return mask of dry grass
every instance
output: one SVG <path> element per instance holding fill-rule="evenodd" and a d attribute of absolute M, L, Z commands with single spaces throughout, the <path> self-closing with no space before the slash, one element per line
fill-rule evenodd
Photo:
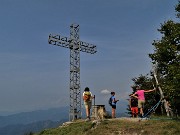
<path fill-rule="evenodd" d="M 177 120 L 166 120 L 168 119 L 160 120 L 162 119 L 156 120 L 148 120 L 132 119 L 122 118 L 120 119 L 108 119 L 101 121 L 92 121 L 88 122 L 82 121 L 82 120 L 71 123 L 66 124 L 63 126 L 58 127 L 60 128 L 45 130 L 36 135 L 179 135 L 180 131 L 180 122 Z"/>

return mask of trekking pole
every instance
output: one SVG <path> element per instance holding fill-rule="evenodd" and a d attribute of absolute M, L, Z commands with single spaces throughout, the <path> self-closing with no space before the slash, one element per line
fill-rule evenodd
<path fill-rule="evenodd" d="M 98 117 L 97 116 L 95 104 L 95 94 L 94 96 L 94 118 Z"/>
<path fill-rule="evenodd" d="M 95 105 L 95 94 L 94 96 L 94 107 Z"/>

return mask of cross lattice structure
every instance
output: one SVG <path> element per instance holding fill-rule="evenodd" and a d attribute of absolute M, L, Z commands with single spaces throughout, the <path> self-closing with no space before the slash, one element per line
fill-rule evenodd
<path fill-rule="evenodd" d="M 70 101 L 69 116 L 69 120 L 71 121 L 76 119 L 80 119 L 82 117 L 81 104 L 81 96 L 80 77 L 80 51 L 88 53 L 93 54 L 97 52 L 96 47 L 95 45 L 80 41 L 79 36 L 79 28 L 80 28 L 78 24 L 74 24 L 70 25 L 70 38 L 62 36 L 55 34 L 50 34 L 49 37 L 48 41 L 50 45 L 51 44 L 57 46 L 68 48 L 70 49 Z"/>

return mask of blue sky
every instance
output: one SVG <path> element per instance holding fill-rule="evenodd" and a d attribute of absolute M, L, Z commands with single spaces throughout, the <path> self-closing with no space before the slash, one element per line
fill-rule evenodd
<path fill-rule="evenodd" d="M 103 90 L 116 91 L 116 97 L 120 100 L 117 105 L 117 111 L 125 111 L 125 106 L 128 104 L 126 100 L 131 92 L 132 78 L 137 77 L 141 74 L 147 74 L 151 69 L 151 62 L 147 55 L 153 52 L 153 48 L 152 44 L 153 40 L 159 39 L 161 36 L 156 29 L 160 28 L 160 24 L 169 19 L 175 20 L 175 12 L 174 8 L 178 0 L 0 0 L 0 75 L 0 115 L 5 115 L 16 112 L 29 111 L 65 106 L 69 106 L 69 81 L 70 53 L 69 49 L 50 45 L 48 43 L 48 34 L 53 33 L 68 37 L 70 36 L 70 24 L 75 23 L 80 24 L 80 40 L 97 46 L 97 53 L 93 55 L 81 52 L 81 67 L 80 71 L 81 79 L 81 92 L 87 86 L 91 89 L 92 93 L 96 95 L 96 104 L 105 104 L 109 110 L 108 102 L 109 94 L 102 94 Z"/>

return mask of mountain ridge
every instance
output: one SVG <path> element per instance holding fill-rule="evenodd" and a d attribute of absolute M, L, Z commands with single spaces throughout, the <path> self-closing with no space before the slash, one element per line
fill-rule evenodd
<path fill-rule="evenodd" d="M 29 112 L 23 112 L 19 113 L 6 116 L 0 116 L 0 127 L 3 127 L 8 125 L 23 124 L 27 124 L 40 121 L 47 120 L 56 121 L 66 118 L 68 119 L 68 107 L 62 107 L 58 108 L 54 108 L 46 110 L 40 110 Z"/>
<path fill-rule="evenodd" d="M 67 107 L 61 107 L 59 108 L 53 108 L 45 110 L 40 110 L 28 112 L 23 112 L 6 116 L 0 116 L 0 135 L 23 135 L 27 133 L 33 132 L 38 132 L 46 128 L 54 128 L 58 126 L 67 121 L 68 121 L 69 117 L 68 116 L 68 112 L 69 108 Z"/>

